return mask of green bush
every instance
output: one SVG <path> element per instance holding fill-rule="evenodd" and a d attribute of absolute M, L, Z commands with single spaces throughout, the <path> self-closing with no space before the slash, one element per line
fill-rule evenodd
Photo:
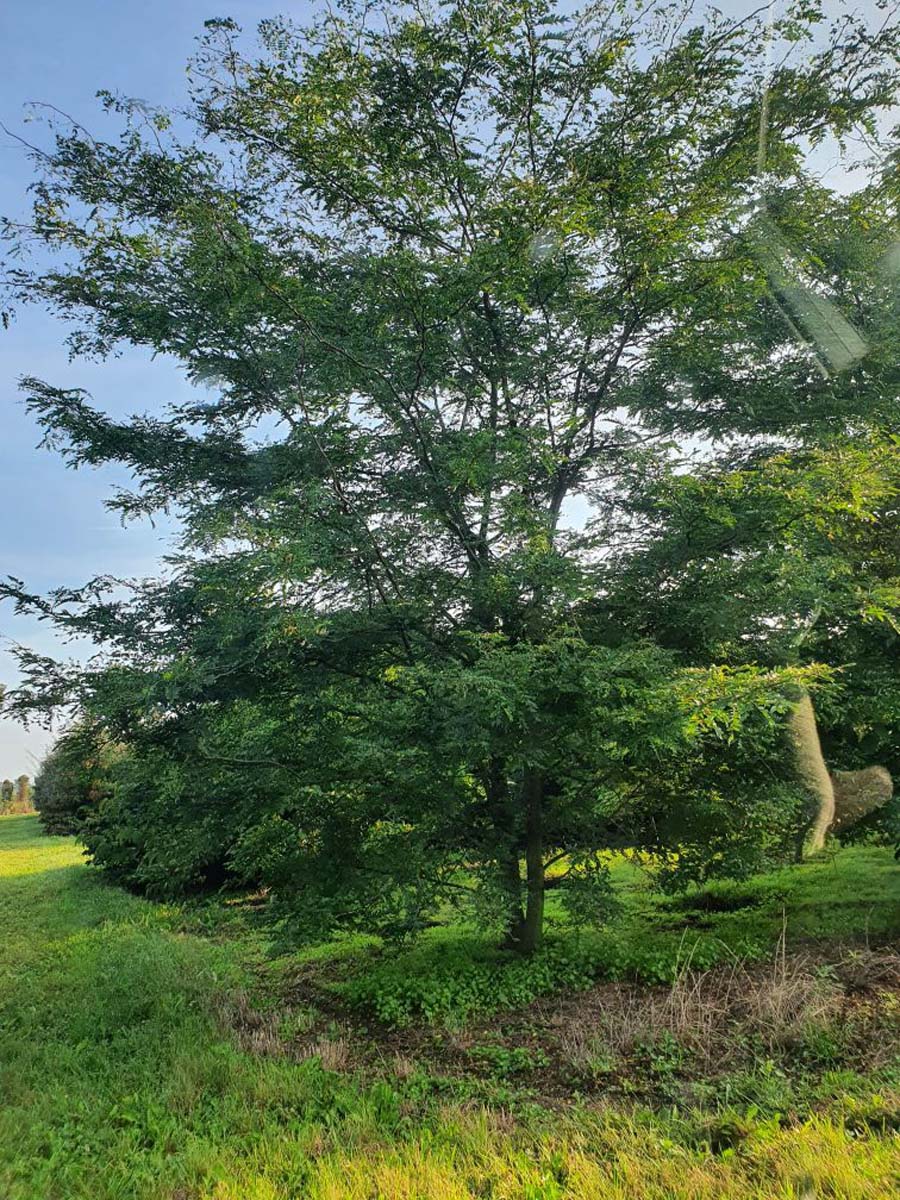
<path fill-rule="evenodd" d="M 34 784 L 33 801 L 45 832 L 52 835 L 79 835 L 90 812 L 98 806 L 111 785 L 111 773 L 115 764 L 125 753 L 98 730 L 85 723 L 74 726 L 62 734 L 43 759 Z"/>
<path fill-rule="evenodd" d="M 134 740 L 110 772 L 109 786 L 98 803 L 87 811 L 78 831 L 94 863 L 122 885 L 158 898 L 173 898 L 239 883 L 257 885 L 260 863 L 253 861 L 235 863 L 234 852 L 239 843 L 274 816 L 289 809 L 289 774 L 250 768 L 247 763 L 265 757 L 260 745 L 267 738 L 269 726 L 256 708 L 248 704 L 238 704 L 185 730 L 158 728 Z"/>

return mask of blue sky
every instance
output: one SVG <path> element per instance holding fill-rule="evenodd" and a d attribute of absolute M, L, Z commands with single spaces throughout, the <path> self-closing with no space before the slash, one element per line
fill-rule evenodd
<path fill-rule="evenodd" d="M 188 386 L 175 364 L 132 350 L 107 363 L 69 362 L 64 344 L 65 328 L 51 317 L 35 309 L 22 311 L 8 333 L 0 332 L 0 476 L 4 497 L 0 510 L 0 576 L 15 575 L 37 590 L 81 582 L 101 572 L 124 577 L 154 573 L 172 528 L 131 525 L 124 530 L 102 506 L 111 484 L 124 477 L 112 469 L 68 471 L 55 454 L 35 448 L 40 436 L 33 420 L 25 413 L 18 387 L 19 377 L 30 373 L 57 385 L 86 388 L 104 410 L 123 413 L 157 408 L 185 393 Z M 52 103 L 102 136 L 111 136 L 114 128 L 94 97 L 100 87 L 165 106 L 179 105 L 186 95 L 185 67 L 206 18 L 228 14 L 249 29 L 261 18 L 281 11 L 302 19 L 321 6 L 314 2 L 251 3 L 246 0 L 156 0 L 151 6 L 132 0 L 8 0 L 0 5 L 0 44 L 4 69 L 0 75 L 0 122 L 30 140 L 41 139 L 39 127 L 24 120 L 28 101 Z M 9 651 L 11 639 L 44 652 L 78 653 L 78 648 L 62 648 L 50 628 L 31 619 L 14 617 L 7 605 L 0 610 L 0 683 L 15 682 L 15 663 Z M 20 146 L 0 131 L 0 214 L 24 215 L 32 169 Z M 51 737 L 43 730 L 26 730 L 0 719 L 0 777 L 31 773 Z M 749 0 L 718 0 L 723 11 L 742 14 L 757 6 Z M 875 16 L 875 0 L 857 6 Z M 830 0 L 832 13 L 841 7 L 840 0 Z"/>
<path fill-rule="evenodd" d="M 0 476 L 4 498 L 0 511 L 0 575 L 14 574 L 38 590 L 82 581 L 100 572 L 128 576 L 152 573 L 166 546 L 166 531 L 143 524 L 122 529 L 102 505 L 112 482 L 123 477 L 112 469 L 67 471 L 55 454 L 35 448 L 40 434 L 23 406 L 17 380 L 28 373 L 56 384 L 86 388 L 103 408 L 121 413 L 155 408 L 185 392 L 188 386 L 175 365 L 132 350 L 107 363 L 69 362 L 64 344 L 65 326 L 37 309 L 25 309 L 7 333 L 0 332 Z M 110 126 L 94 97 L 101 87 L 164 105 L 178 105 L 186 95 L 185 66 L 206 18 L 226 12 L 247 27 L 276 10 L 303 17 L 311 8 L 304 4 L 219 3 L 215 0 L 157 0 L 150 6 L 131 0 L 8 0 L 0 5 L 0 44 L 4 69 L 0 74 L 0 122 L 32 141 L 42 136 L 38 125 L 25 123 L 27 102 L 52 103 L 102 135 Z M 46 624 L 14 616 L 6 605 L 0 611 L 0 682 L 8 684 L 16 678 L 10 638 L 42 651 L 58 652 L 60 644 Z M 31 773 L 50 736 L 42 730 L 24 730 L 7 720 L 0 720 L 0 778 Z M 32 167 L 16 142 L 0 132 L 0 212 L 6 215 L 24 214 Z"/>

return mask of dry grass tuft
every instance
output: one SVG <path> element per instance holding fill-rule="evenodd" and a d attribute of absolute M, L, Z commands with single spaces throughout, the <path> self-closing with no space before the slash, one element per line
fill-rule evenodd
<path fill-rule="evenodd" d="M 518 1126 L 514 1113 L 508 1108 L 504 1106 L 500 1106 L 485 1111 L 484 1116 L 485 1125 L 490 1134 L 496 1137 L 507 1138 L 514 1134 Z"/>
<path fill-rule="evenodd" d="M 580 1073 L 596 1076 L 612 1070 L 616 1061 L 633 1055 L 638 1048 L 659 1043 L 665 1036 L 671 1037 L 707 1069 L 721 1066 L 732 1060 L 749 1038 L 773 1052 L 797 1044 L 811 1028 L 822 1028 L 839 1018 L 845 995 L 838 981 L 816 969 L 811 962 L 801 956 L 789 956 L 782 951 L 771 968 L 753 968 L 741 963 L 701 972 L 685 969 L 666 991 L 631 988 L 605 989 L 598 997 L 599 1003 L 565 1015 L 564 1028 L 559 1040 L 564 1059 Z"/>
<path fill-rule="evenodd" d="M 216 1015 L 220 1025 L 235 1034 L 242 1049 L 250 1053 L 263 1056 L 282 1054 L 285 1048 L 279 1033 L 279 1022 L 277 1013 L 263 1013 L 254 1008 L 247 993 L 243 991 L 236 991 L 219 998 L 216 1008 Z"/>
<path fill-rule="evenodd" d="M 348 1068 L 350 1061 L 350 1044 L 347 1038 L 342 1036 L 334 1037 L 322 1036 L 302 1048 L 299 1055 L 300 1059 L 318 1058 L 320 1064 L 324 1070 L 334 1072 L 342 1072 Z"/>
<path fill-rule="evenodd" d="M 885 988 L 900 988 L 900 953 L 866 949 L 852 951 L 836 965 L 835 971 L 839 979 L 850 991 L 873 991 Z"/>
<path fill-rule="evenodd" d="M 402 1053 L 398 1052 L 393 1056 L 392 1065 L 394 1078 L 403 1081 L 408 1080 L 414 1076 L 416 1072 L 416 1065 L 414 1061 Z"/>
<path fill-rule="evenodd" d="M 843 1002 L 843 991 L 834 980 L 812 968 L 811 964 L 802 958 L 788 958 L 782 953 L 777 958 L 770 974 L 755 977 L 743 969 L 736 973 L 736 982 L 740 985 L 732 1007 L 744 1031 L 757 1035 L 769 1049 L 782 1049 L 796 1043 L 807 1029 L 824 1027 L 839 1016 Z"/>

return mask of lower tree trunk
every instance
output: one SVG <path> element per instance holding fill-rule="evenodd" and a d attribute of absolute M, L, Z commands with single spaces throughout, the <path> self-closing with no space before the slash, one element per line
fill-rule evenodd
<path fill-rule="evenodd" d="M 542 815 L 543 781 L 538 772 L 528 771 L 524 779 L 523 796 L 526 807 L 526 906 L 517 949 L 523 954 L 532 954 L 542 943 L 545 884 L 544 873 L 544 853 Z"/>
<path fill-rule="evenodd" d="M 525 854 L 526 870 L 524 902 L 520 860 L 521 842 L 516 835 L 499 858 L 501 883 L 505 899 L 504 923 L 505 931 L 504 945 L 526 956 L 537 950 L 542 942 L 545 886 L 542 808 L 545 784 L 537 771 L 527 770 L 523 779 L 521 797 L 525 818 Z M 509 804 L 510 798 L 498 781 L 496 773 L 492 772 L 488 785 L 496 820 L 512 831 L 518 823 Z"/>
<path fill-rule="evenodd" d="M 503 886 L 506 895 L 505 928 L 504 944 L 507 948 L 518 949 L 521 941 L 525 919 L 522 904 L 522 884 L 518 852 L 514 847 L 501 865 Z"/>
<path fill-rule="evenodd" d="M 501 841 L 496 850 L 503 909 L 504 944 L 510 948 L 517 948 L 522 935 L 524 920 L 522 883 L 518 840 L 515 831 L 515 805 L 509 792 L 504 761 L 493 757 L 488 763 L 484 778 L 489 813 L 495 828 L 501 835 L 505 832 L 509 838 L 508 842 Z"/>
<path fill-rule="evenodd" d="M 811 814 L 798 836 L 797 855 L 798 861 L 806 855 L 815 854 L 821 850 L 835 814 L 835 800 L 833 784 L 823 757 L 813 705 L 807 692 L 803 692 L 799 697 L 788 720 L 788 732 L 791 744 L 796 774 L 809 799 Z"/>

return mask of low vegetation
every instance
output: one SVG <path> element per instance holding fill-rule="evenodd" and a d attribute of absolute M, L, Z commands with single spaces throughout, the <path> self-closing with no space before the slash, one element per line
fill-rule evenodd
<path fill-rule="evenodd" d="M 393 1025 L 420 1019 L 465 1020 L 469 1015 L 525 1004 L 560 988 L 586 988 L 599 979 L 629 980 L 645 984 L 671 984 L 688 971 L 702 971 L 715 965 L 768 958 L 781 937 L 792 946 L 818 940 L 834 944 L 863 935 L 881 941 L 900 928 L 897 910 L 898 870 L 890 854 L 880 847 L 856 847 L 798 870 L 781 870 L 740 883 L 718 883 L 673 897 L 649 891 L 647 877 L 628 863 L 616 862 L 611 873 L 621 907 L 617 917 L 603 930 L 571 930 L 562 922 L 549 937 L 544 950 L 526 963 L 498 950 L 490 939 L 452 927 L 433 928 L 409 951 L 383 953 L 377 941 L 335 959 L 332 986 L 357 1008 Z"/>
<path fill-rule="evenodd" d="M 486 942 L 457 928 L 434 929 L 409 955 L 425 956 L 436 1021 L 422 1020 L 426 1004 L 395 989 L 414 964 L 370 939 L 341 939 L 297 954 L 274 955 L 252 896 L 175 906 L 150 903 L 106 884 L 71 839 L 43 837 L 33 816 L 0 821 L 0 915 L 5 933 L 0 981 L 0 1190 L 6 1200 L 365 1200 L 421 1197 L 430 1200 L 593 1200 L 598 1196 L 659 1200 L 823 1196 L 888 1200 L 900 1166 L 900 959 L 891 949 L 900 931 L 900 874 L 884 848 L 851 847 L 824 861 L 736 885 L 707 888 L 678 899 L 643 892 L 634 869 L 618 867 L 623 910 L 611 929 L 625 947 L 653 934 L 671 983 L 637 983 L 634 963 L 617 969 L 581 942 L 583 975 L 547 981 L 551 964 L 575 961 L 575 944 L 562 939 L 532 961 L 486 959 Z M 440 961 L 458 989 L 487 971 L 493 991 L 470 990 L 466 1002 L 441 1000 Z M 695 947 L 716 945 L 719 965 L 697 964 Z M 736 957 L 749 938 L 757 942 L 756 962 Z M 401 997 L 394 1009 L 377 1016 L 388 994 Z"/>

